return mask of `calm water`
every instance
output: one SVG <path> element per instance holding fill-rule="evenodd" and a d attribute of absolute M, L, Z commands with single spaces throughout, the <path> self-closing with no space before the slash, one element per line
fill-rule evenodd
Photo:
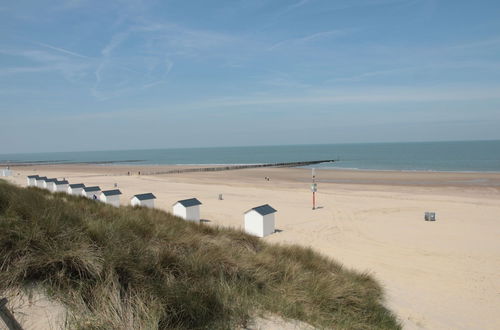
<path fill-rule="evenodd" d="M 500 141 L 469 141 L 467 142 L 443 142 L 397 143 L 349 144 L 242 147 L 197 148 L 142 150 L 42 153 L 20 154 L 6 154 L 0 155 L 0 162 L 42 162 L 59 163 L 82 162 L 109 162 L 143 164 L 241 164 L 287 162 L 311 160 L 338 159 L 338 162 L 319 165 L 314 167 L 389 170 L 459 171 L 491 171 L 500 172 Z"/>

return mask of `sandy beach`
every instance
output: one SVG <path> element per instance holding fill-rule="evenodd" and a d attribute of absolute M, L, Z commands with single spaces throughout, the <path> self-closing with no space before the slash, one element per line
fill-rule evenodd
<path fill-rule="evenodd" d="M 313 211 L 310 191 L 311 171 L 307 169 L 273 168 L 160 175 L 143 175 L 147 173 L 167 170 L 168 166 L 77 165 L 37 165 L 33 166 L 13 167 L 14 176 L 7 179 L 25 187 L 27 175 L 37 174 L 49 177 L 66 178 L 72 183 L 98 185 L 103 189 L 113 189 L 115 182 L 122 192 L 121 203 L 126 206 L 134 194 L 152 192 L 157 196 L 156 207 L 169 211 L 173 203 L 181 199 L 196 197 L 202 202 L 201 214 L 205 225 L 217 225 L 241 228 L 243 221 L 243 212 L 252 207 L 267 203 L 278 210 L 276 221 L 278 232 L 264 239 L 270 242 L 310 246 L 342 263 L 346 267 L 372 274 L 386 289 L 388 306 L 396 313 L 407 329 L 500 329 L 500 192 L 500 173 L 464 173 L 316 170 L 318 186 L 317 209 Z M 427 222 L 423 219 L 425 211 L 436 212 L 437 222 Z M 223 200 L 218 199 L 219 194 L 223 194 Z"/>

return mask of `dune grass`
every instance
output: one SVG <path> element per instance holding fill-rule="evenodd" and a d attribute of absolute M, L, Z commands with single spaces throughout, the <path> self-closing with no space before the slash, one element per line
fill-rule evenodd
<path fill-rule="evenodd" d="M 339 264 L 307 248 L 269 244 L 240 231 L 190 223 L 159 210 L 127 207 L 116 208 L 81 197 L 69 196 L 63 193 L 53 194 L 37 188 L 19 188 L 0 180 L 0 290 L 42 288 L 47 295 L 63 303 L 69 310 L 68 327 L 84 329 L 223 329 L 244 328 L 254 316 L 269 313 L 306 322 L 318 328 L 353 329 L 399 329 L 400 325 L 391 312 L 382 305 L 382 289 L 370 276 L 345 269 Z"/>

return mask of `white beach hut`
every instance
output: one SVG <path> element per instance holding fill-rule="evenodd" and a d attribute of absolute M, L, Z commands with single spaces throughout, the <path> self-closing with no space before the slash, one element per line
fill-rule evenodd
<path fill-rule="evenodd" d="M 99 186 L 94 186 L 90 187 L 83 187 L 82 191 L 82 195 L 88 198 L 96 200 L 98 199 L 101 192 L 101 190 Z"/>
<path fill-rule="evenodd" d="M 36 186 L 40 188 L 44 188 L 44 183 L 47 178 L 48 177 L 39 177 L 34 181 L 36 182 Z"/>
<path fill-rule="evenodd" d="M 69 184 L 70 183 L 66 180 L 60 180 L 62 181 L 56 180 L 53 184 L 53 192 L 66 192 L 68 188 Z"/>
<path fill-rule="evenodd" d="M 116 189 L 112 190 L 108 190 L 102 191 L 101 195 L 99 197 L 101 201 L 107 204 L 114 205 L 112 206 L 119 207 L 120 205 L 120 195 L 122 194 L 120 190 Z"/>
<path fill-rule="evenodd" d="M 29 175 L 31 176 L 27 176 L 27 186 L 36 186 L 36 179 L 40 177 L 37 175 Z"/>
<path fill-rule="evenodd" d="M 4 176 L 5 177 L 10 176 L 12 175 L 12 171 L 8 168 L 6 168 L 1 170 L 0 171 L 0 176 Z"/>
<path fill-rule="evenodd" d="M 55 178 L 52 178 L 44 180 L 43 187 L 44 188 L 50 191 L 54 191 L 55 187 L 55 182 L 58 180 Z"/>
<path fill-rule="evenodd" d="M 173 204 L 173 214 L 182 218 L 188 221 L 191 221 L 199 223 L 200 221 L 200 205 L 202 204 L 199 200 L 195 198 L 180 200 Z"/>
<path fill-rule="evenodd" d="M 260 237 L 264 237 L 269 235 L 275 232 L 275 216 L 276 210 L 267 204 L 250 209 L 244 213 L 244 223 L 245 231 L 249 234 L 254 235 Z"/>
<path fill-rule="evenodd" d="M 69 184 L 67 189 L 67 193 L 71 195 L 82 195 L 83 187 L 84 189 L 85 185 L 81 183 L 77 184 Z"/>
<path fill-rule="evenodd" d="M 143 206 L 151 208 L 154 208 L 154 200 L 157 198 L 151 193 L 147 193 L 143 194 L 138 194 L 133 196 L 131 200 L 131 205 L 134 206 Z"/>

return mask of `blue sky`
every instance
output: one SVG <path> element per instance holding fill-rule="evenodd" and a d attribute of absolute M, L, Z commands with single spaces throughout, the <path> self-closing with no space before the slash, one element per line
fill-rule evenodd
<path fill-rule="evenodd" d="M 378 0 L 309 0 L 147 1 L 38 0 L 34 1 L 3 1 L 0 6 L 0 153 L 182 147 L 370 142 L 500 139 L 500 1 Z"/>

